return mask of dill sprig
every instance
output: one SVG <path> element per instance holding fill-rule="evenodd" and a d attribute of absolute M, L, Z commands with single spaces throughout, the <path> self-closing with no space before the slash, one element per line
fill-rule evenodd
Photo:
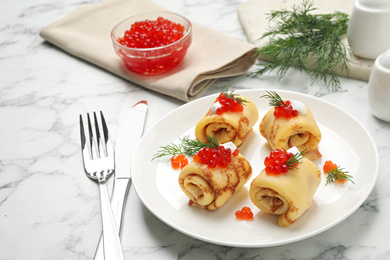
<path fill-rule="evenodd" d="M 223 90 L 222 92 L 225 96 L 226 98 L 230 98 L 235 100 L 241 105 L 246 105 L 244 104 L 249 102 L 248 101 L 242 98 L 241 98 L 237 96 L 239 95 L 234 93 L 234 89 L 230 90 L 229 86 L 227 85 L 225 85 Z"/>
<path fill-rule="evenodd" d="M 345 171 L 344 168 L 340 168 L 340 166 L 339 166 L 336 168 L 326 172 L 327 173 L 326 182 L 325 186 L 326 185 L 330 183 L 336 182 L 343 183 L 347 181 L 349 181 L 354 184 L 353 180 L 353 176 L 347 174 L 348 172 L 349 171 Z"/>
<path fill-rule="evenodd" d="M 341 42 L 341 36 L 347 34 L 347 29 L 349 17 L 347 14 L 340 12 L 335 12 L 331 14 L 311 14 L 311 12 L 318 9 L 313 7 L 313 2 L 309 0 L 303 0 L 301 5 L 293 5 L 291 10 L 274 11 L 268 15 L 269 22 L 274 21 L 275 25 L 269 27 L 269 31 L 262 35 L 261 39 L 269 37 L 269 44 L 259 49 L 256 55 L 266 58 L 269 62 L 256 64 L 261 67 L 256 71 L 249 74 L 253 77 L 259 77 L 265 73 L 277 69 L 277 75 L 279 80 L 284 77 L 290 67 L 295 67 L 298 71 L 308 73 L 311 79 L 311 84 L 321 81 L 324 81 L 327 87 L 331 87 L 334 90 L 341 88 L 340 83 L 335 68 L 338 67 L 349 75 L 348 58 L 349 49 Z"/>
<path fill-rule="evenodd" d="M 301 161 L 303 157 L 306 150 L 305 148 L 304 150 L 298 153 L 296 153 L 288 159 L 285 163 L 288 167 L 290 169 L 296 169 L 299 163 L 301 163 Z"/>
<path fill-rule="evenodd" d="M 267 94 L 265 95 L 260 96 L 260 98 L 265 98 L 269 99 L 269 106 L 275 107 L 282 106 L 287 106 L 287 105 L 278 94 L 274 91 L 266 91 Z"/>
<path fill-rule="evenodd" d="M 173 143 L 168 145 L 162 146 L 160 146 L 160 148 L 154 155 L 152 159 L 152 160 L 169 156 L 172 156 L 181 154 L 185 154 L 189 156 L 192 156 L 199 152 L 202 149 L 207 147 L 212 148 L 217 148 L 218 146 L 218 141 L 214 138 L 210 136 L 207 137 L 207 143 L 202 142 L 197 139 L 190 139 L 189 136 L 184 136 L 183 138 L 179 138 L 179 143 Z"/>

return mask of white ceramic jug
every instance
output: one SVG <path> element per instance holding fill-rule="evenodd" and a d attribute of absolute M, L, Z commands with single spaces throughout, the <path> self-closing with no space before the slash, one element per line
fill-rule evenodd
<path fill-rule="evenodd" d="M 371 112 L 378 118 L 385 121 L 390 122 L 390 49 L 384 53 L 379 56 L 375 61 L 374 65 L 371 72 L 368 84 L 368 99 Z"/>
<path fill-rule="evenodd" d="M 390 0 L 356 0 L 351 15 L 348 26 L 347 36 L 348 42 L 353 53 L 358 56 L 369 59 L 376 59 L 379 55 L 383 53 L 388 49 L 390 49 Z"/>

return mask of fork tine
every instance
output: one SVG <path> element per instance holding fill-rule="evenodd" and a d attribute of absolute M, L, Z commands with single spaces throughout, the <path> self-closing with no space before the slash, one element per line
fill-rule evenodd
<path fill-rule="evenodd" d="M 106 154 L 107 158 L 112 162 L 111 168 L 114 169 L 114 151 L 110 137 L 107 125 L 104 117 L 102 111 L 100 111 L 100 113 L 102 124 L 104 140 L 105 144 Z"/>
<path fill-rule="evenodd" d="M 101 110 L 100 112 L 101 120 L 102 121 L 103 133 L 104 139 L 106 144 L 109 140 L 109 138 L 107 125 L 103 114 Z"/>
<path fill-rule="evenodd" d="M 83 161 L 85 165 L 85 161 L 91 158 L 90 150 L 87 146 L 86 148 L 86 138 L 85 134 L 84 125 L 81 113 L 79 116 L 80 130 L 81 145 L 83 160 Z"/>
<path fill-rule="evenodd" d="M 109 156 L 108 151 L 109 147 L 107 147 L 111 144 L 109 134 L 107 125 L 103 114 L 101 110 L 100 112 L 100 115 L 102 124 L 102 128 L 104 140 L 105 155 L 108 156 Z"/>
<path fill-rule="evenodd" d="M 91 157 L 92 159 L 96 159 L 99 158 L 98 150 L 97 149 L 96 144 L 96 140 L 95 140 L 93 132 L 92 127 L 91 121 L 89 113 L 87 113 L 88 128 L 89 136 L 89 140 L 91 153 Z"/>
<path fill-rule="evenodd" d="M 100 133 L 98 120 L 96 114 L 96 112 L 93 112 L 94 121 L 96 137 L 97 151 L 99 157 L 103 156 L 102 155 L 101 152 L 101 148 L 102 144 L 101 135 Z"/>
<path fill-rule="evenodd" d="M 79 118 L 80 130 L 81 146 L 82 150 L 84 150 L 85 149 L 86 141 L 84 128 L 83 123 L 82 116 L 80 113 Z"/>

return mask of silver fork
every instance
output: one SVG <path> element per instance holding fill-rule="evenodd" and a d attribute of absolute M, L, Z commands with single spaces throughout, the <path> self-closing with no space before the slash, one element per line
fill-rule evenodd
<path fill-rule="evenodd" d="M 88 136 L 86 138 L 82 116 L 80 114 L 80 131 L 82 155 L 85 172 L 88 177 L 98 182 L 99 186 L 101 201 L 101 210 L 103 230 L 103 240 L 104 256 L 106 260 L 111 259 L 124 259 L 123 253 L 115 221 L 111 207 L 108 193 L 106 183 L 107 178 L 113 174 L 115 168 L 114 157 L 114 152 L 109 135 L 107 126 L 102 112 L 100 112 L 102 130 L 99 129 L 99 125 L 95 111 L 93 112 L 95 129 L 93 130 L 89 113 L 87 114 Z"/>

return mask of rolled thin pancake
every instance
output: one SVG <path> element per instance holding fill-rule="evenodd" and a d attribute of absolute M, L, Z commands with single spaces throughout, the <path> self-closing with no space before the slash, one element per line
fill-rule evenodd
<path fill-rule="evenodd" d="M 243 112 L 226 112 L 221 115 L 213 113 L 211 107 L 204 117 L 197 123 L 195 130 L 195 135 L 198 140 L 202 142 L 206 142 L 208 136 L 212 137 L 220 143 L 233 142 L 238 148 L 252 129 L 252 128 L 259 118 L 258 110 L 255 104 L 247 98 L 243 96 L 237 95 L 238 98 L 245 99 L 247 102 L 243 104 Z"/>
<path fill-rule="evenodd" d="M 205 164 L 193 161 L 186 166 L 180 171 L 179 178 L 179 183 L 181 188 L 185 194 L 190 200 L 189 205 L 209 210 L 214 210 L 219 208 L 241 188 L 250 178 L 252 174 L 252 169 L 248 161 L 240 154 L 231 158 L 233 159 L 227 168 L 215 167 L 217 168 L 210 168 Z"/>
<path fill-rule="evenodd" d="M 266 138 L 271 147 L 272 150 L 277 149 L 283 149 L 287 150 L 295 145 L 299 151 L 305 150 L 305 157 L 311 160 L 314 160 L 322 157 L 318 147 L 321 139 L 321 132 L 309 108 L 307 107 L 307 114 L 299 114 L 298 116 L 287 119 L 282 117 L 277 119 L 273 114 L 275 109 L 273 108 L 268 111 L 261 121 L 259 128 L 261 135 Z"/>
<path fill-rule="evenodd" d="M 321 173 L 311 160 L 303 158 L 299 164 L 297 169 L 290 169 L 287 173 L 278 175 L 268 175 L 264 170 L 252 181 L 249 192 L 250 198 L 254 204 L 264 212 L 274 214 L 280 215 L 278 222 L 280 226 L 288 226 L 295 222 L 305 211 L 311 207 L 312 203 L 312 199 L 321 181 Z"/>

